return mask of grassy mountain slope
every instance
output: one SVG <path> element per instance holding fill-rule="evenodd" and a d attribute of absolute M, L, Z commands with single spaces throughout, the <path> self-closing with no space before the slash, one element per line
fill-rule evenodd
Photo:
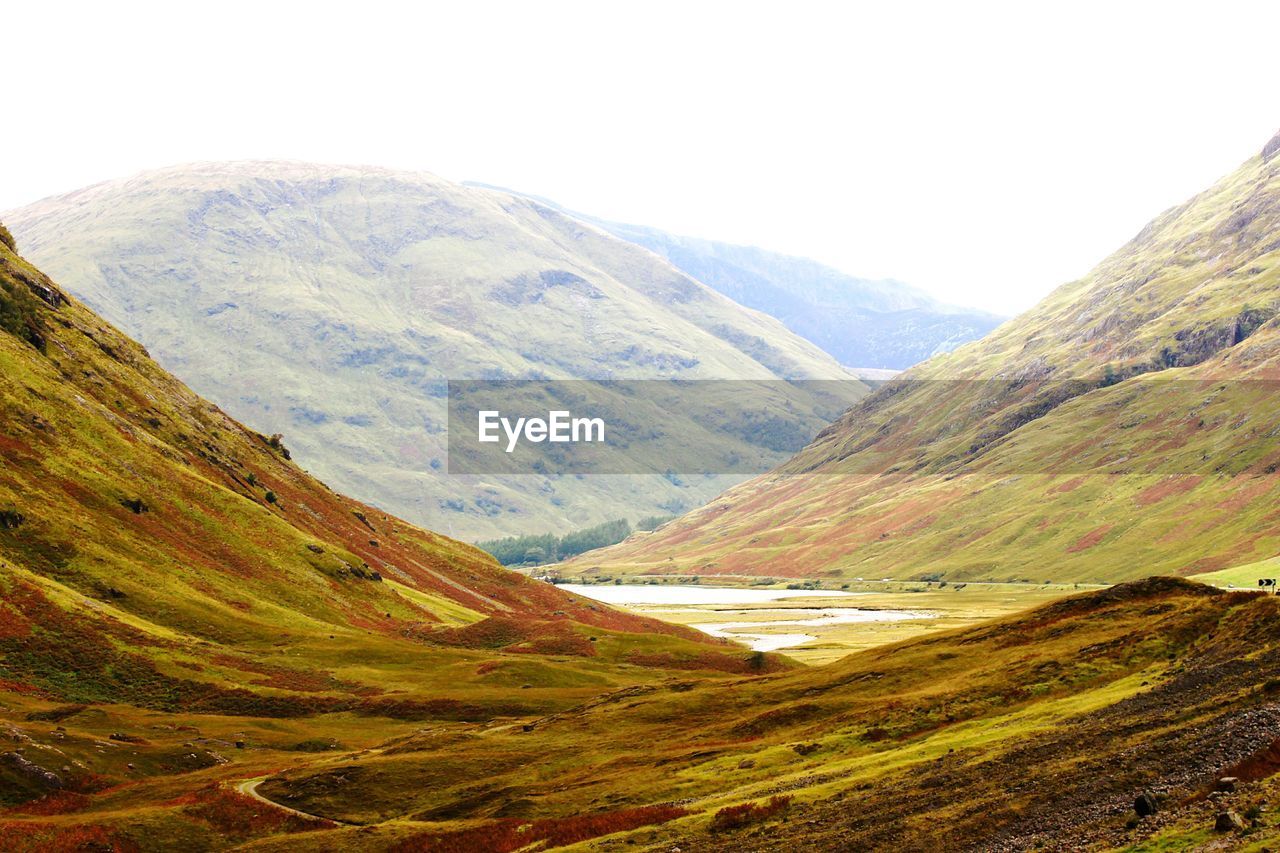
<path fill-rule="evenodd" d="M 978 310 L 943 304 L 917 288 L 896 281 L 860 279 L 811 260 L 756 248 L 672 234 L 651 227 L 613 222 L 575 212 L 569 214 L 603 228 L 607 232 L 653 251 L 693 278 L 708 285 L 738 303 L 777 318 L 792 332 L 814 343 L 846 365 L 856 368 L 901 370 L 980 337 L 997 327 L 1003 318 Z M 555 203 L 530 195 L 536 201 L 560 209 Z"/>
<path fill-rule="evenodd" d="M 302 462 L 338 488 L 419 523 L 470 539 L 515 532 L 567 531 L 625 515 L 633 518 L 695 506 L 733 481 L 723 479 L 678 485 L 659 477 L 629 481 L 478 477 L 441 487 L 446 465 L 444 400 L 447 378 L 849 378 L 834 359 L 763 314 L 744 309 L 642 249 L 528 199 L 451 184 L 427 174 L 292 163 L 193 164 L 152 172 L 42 201 L 5 215 L 26 254 L 108 319 L 147 344 L 165 366 L 236 417 L 268 433 L 283 432 Z M 824 422 L 808 422 L 812 436 Z"/>
<path fill-rule="evenodd" d="M 1178 574 L 1206 572 L 1273 556 L 1280 548 L 1280 490 L 1276 490 L 1280 410 L 1280 158 L 1258 156 L 1196 198 L 1162 215 L 1085 278 L 1060 288 L 1035 308 L 975 344 L 926 362 L 862 401 L 777 472 L 738 487 L 676 522 L 579 561 L 582 570 L 720 573 L 1115 581 L 1155 570 Z"/>
<path fill-rule="evenodd" d="M 300 469 L 280 441 L 248 430 L 166 374 L 141 348 L 73 299 L 4 244 L 0 251 L 0 509 L 0 729 L 14 746 L 0 747 L 0 809 L 54 794 L 67 799 L 41 808 L 76 810 L 82 798 L 122 786 L 192 787 L 190 772 L 240 773 L 239 757 L 254 769 L 306 754 L 293 745 L 378 737 L 435 723 L 488 719 L 567 707 L 610 687 L 626 687 L 698 671 L 747 673 L 785 666 L 690 630 L 628 615 L 504 570 L 480 550 L 421 529 L 335 493 Z M 233 742 L 250 740 L 242 757 Z"/>
<path fill-rule="evenodd" d="M 1066 849 L 1119 846 L 1160 832 L 1170 821 L 1199 819 L 1217 777 L 1231 773 L 1241 778 L 1240 790 L 1223 805 L 1256 797 L 1278 765 L 1267 760 L 1280 710 L 1270 678 L 1280 672 L 1280 615 L 1275 597 L 1221 591 L 1170 578 L 1156 578 L 1067 599 L 1005 620 L 859 653 L 831 665 L 736 684 L 678 684 L 622 692 L 516 727 L 479 733 L 437 730 L 398 738 L 355 756 L 340 756 L 272 777 L 256 789 L 272 801 L 352 825 L 316 835 L 311 844 L 341 843 L 357 850 L 513 850 L 547 838 L 548 846 L 621 832 L 593 849 L 668 850 L 1024 849 L 1048 842 Z M 1161 817 L 1144 822 L 1130 821 L 1133 799 L 1144 790 L 1160 791 Z M 1280 830 L 1269 817 L 1258 837 L 1274 837 Z"/>

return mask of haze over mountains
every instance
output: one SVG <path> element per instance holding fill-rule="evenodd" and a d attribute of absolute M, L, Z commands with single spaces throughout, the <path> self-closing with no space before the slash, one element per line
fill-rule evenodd
<path fill-rule="evenodd" d="M 1033 309 L 979 341 L 916 367 L 865 399 L 778 471 L 733 489 L 686 517 L 608 550 L 583 556 L 575 565 L 581 571 L 767 575 L 1004 579 L 1110 582 L 1157 572 L 1192 574 L 1268 559 L 1280 551 L 1280 381 L 1280 143 L 1280 138 L 1208 190 L 1161 215 L 1083 279 L 1065 284 Z"/>
<path fill-rule="evenodd" d="M 267 433 L 283 433 L 298 458 L 325 480 L 384 508 L 457 535 L 478 538 L 515 532 L 566 531 L 615 518 L 675 512 L 697 505 L 736 480 L 721 477 L 677 483 L 661 476 L 626 478 L 445 478 L 445 379 L 526 378 L 853 378 L 834 358 L 764 314 L 743 308 L 649 252 L 527 198 L 453 184 L 425 174 L 363 168 L 256 162 L 187 165 L 155 171 L 38 202 L 5 215 L 25 252 L 96 309 L 145 342 L 163 363 L 235 415 Z M 802 413 L 803 428 L 812 436 L 835 413 Z M 849 403 L 862 392 L 851 382 Z"/>
<path fill-rule="evenodd" d="M 15 253 L 13 240 L 0 229 L 0 724 L 0 837 L 7 849 L 456 851 L 492 853 L 572 847 L 738 850 L 1189 848 L 1217 833 L 1215 850 L 1273 843 L 1280 831 L 1269 810 L 1280 795 L 1280 598 L 1160 576 L 1088 591 L 1016 615 L 863 650 L 814 668 L 610 608 L 501 569 L 484 553 L 337 494 L 300 469 L 281 440 L 246 428 L 169 376 L 148 354 Z M 1280 279 L 1280 140 L 1211 189 L 1160 217 L 1097 269 L 982 341 L 936 358 L 863 398 L 776 473 L 732 489 L 708 507 L 577 564 L 586 571 L 823 576 L 831 587 L 854 572 L 916 577 L 907 597 L 938 581 L 1001 577 L 1111 580 L 1161 569 L 1197 574 L 1274 555 L 1280 543 Z M 591 273 L 508 274 L 487 298 L 512 298 L 536 343 L 541 305 L 575 293 L 629 320 L 616 252 L 650 270 L 655 256 L 504 196 L 508 245 L 593 245 Z M 231 264 L 297 228 L 317 239 L 333 227 L 296 184 L 258 177 L 239 195 L 188 187 L 201 205 L 177 208 Z M 714 310 L 793 345 L 713 349 L 711 369 L 751 368 L 762 378 L 833 367 L 805 343 L 660 263 L 659 301 Z M 336 295 L 310 264 L 332 240 L 281 256 L 303 284 L 271 316 L 288 333 L 295 303 L 347 306 L 348 275 Z M 349 247 L 341 271 L 394 268 L 385 236 Z M 443 344 L 416 362 L 394 347 L 356 361 L 394 375 L 447 356 Z M 496 351 L 491 369 L 567 369 L 558 353 Z M 110 283 L 168 259 L 164 246 L 139 242 L 122 267 L 97 271 Z M 376 198 L 383 177 L 364 175 L 308 191 Z M 306 345 L 351 356 L 354 331 L 329 324 Z M 638 355 L 647 368 L 692 371 L 674 342 Z M 199 267 L 177 263 L 148 281 L 176 280 L 200 309 Z M 1012 595 L 1013 587 L 937 583 L 933 596 Z M 254 305 L 263 276 L 241 269 L 236 298 Z M 439 285 L 428 296 L 459 318 L 456 292 Z M 434 335 L 477 335 L 442 322 Z M 237 301 L 203 316 L 238 316 Z"/>
<path fill-rule="evenodd" d="M 594 224 L 619 237 L 648 248 L 694 278 L 747 307 L 757 309 L 782 321 L 792 332 L 816 344 L 849 367 L 877 370 L 901 370 L 978 338 L 997 327 L 1005 318 L 983 311 L 944 304 L 922 290 L 897 281 L 858 278 L 812 260 L 751 247 L 668 233 L 652 227 L 614 222 L 578 212 L 566 211 L 572 216 Z M 528 196 L 557 209 L 564 209 L 543 197 Z"/>

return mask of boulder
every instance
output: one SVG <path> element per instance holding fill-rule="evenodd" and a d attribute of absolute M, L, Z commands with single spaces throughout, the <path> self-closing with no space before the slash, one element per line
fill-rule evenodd
<path fill-rule="evenodd" d="M 63 787 L 62 780 L 54 773 L 32 762 L 15 752 L 0 753 L 0 763 L 11 767 L 32 781 L 49 790 L 57 790 Z"/>
<path fill-rule="evenodd" d="M 1219 832 L 1233 832 L 1245 829 L 1245 824 L 1240 815 L 1233 811 L 1225 811 L 1218 814 L 1215 823 L 1215 830 Z"/>
<path fill-rule="evenodd" d="M 1159 809 L 1159 805 L 1156 796 L 1150 791 L 1144 791 L 1134 800 L 1134 810 L 1139 817 L 1148 817 L 1157 813 Z"/>
<path fill-rule="evenodd" d="M 1238 784 L 1240 780 L 1236 777 L 1229 776 L 1220 778 L 1215 785 L 1215 791 L 1220 792 L 1228 793 L 1236 791 Z"/>

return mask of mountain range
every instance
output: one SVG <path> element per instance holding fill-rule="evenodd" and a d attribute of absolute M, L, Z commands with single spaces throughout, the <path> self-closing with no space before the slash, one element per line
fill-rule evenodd
<path fill-rule="evenodd" d="M 949 305 L 901 281 L 858 278 L 813 260 L 754 247 L 673 234 L 647 226 L 615 222 L 568 210 L 567 214 L 595 225 L 616 236 L 649 249 L 689 275 L 740 304 L 779 319 L 792 332 L 824 349 L 845 365 L 865 371 L 899 371 L 981 337 L 999 325 L 1005 318 L 975 309 Z M 538 196 L 526 196 L 548 206 L 565 210 L 553 202 Z"/>
<path fill-rule="evenodd" d="M 871 577 L 1113 582 L 1157 572 L 1191 576 L 1268 559 L 1280 552 L 1280 446 L 1280 368 L 1280 160 L 1276 142 L 1201 194 L 1159 216 L 1084 278 L 1063 285 L 1032 309 L 979 340 L 912 368 L 857 404 L 790 461 L 650 534 L 637 534 L 618 546 L 579 557 L 573 570 L 585 572 L 822 577 Z"/>
<path fill-rule="evenodd" d="M 1280 598 L 1162 575 L 1079 592 L 1015 614 L 873 647 L 814 668 L 618 610 L 501 569 L 486 553 L 334 492 L 299 467 L 285 439 L 246 427 L 183 385 L 129 339 L 16 252 L 22 243 L 0 227 L 0 814 L 0 843 L 18 853 L 75 850 L 439 851 L 501 853 L 557 849 L 786 850 L 1267 849 L 1280 838 Z M 939 595 L 961 595 L 966 579 L 1015 575 L 1127 577 L 1166 567 L 1183 574 L 1236 566 L 1246 578 L 1275 549 L 1280 309 L 1275 298 L 1280 226 L 1280 138 L 1233 175 L 1154 222 L 1091 273 L 982 341 L 932 360 L 865 396 L 778 471 L 732 489 L 708 507 L 568 567 L 584 570 L 608 557 L 619 571 L 844 575 L 869 569 L 919 578 Z"/>
<path fill-rule="evenodd" d="M 457 185 L 423 173 L 277 162 L 201 163 L 150 172 L 37 202 L 4 215 L 24 252 L 98 312 L 147 344 L 162 364 L 241 420 L 266 433 L 283 433 L 300 461 L 334 487 L 416 522 L 471 539 L 514 533 L 565 532 L 610 520 L 670 513 L 694 507 L 743 477 L 665 478 L 447 476 L 447 379 L 844 379 L 845 406 L 865 392 L 849 369 L 769 316 L 741 307 L 648 251 L 528 198 Z M 812 437 L 838 410 L 799 414 L 799 430 Z M 774 465 L 788 455 L 771 451 Z"/>

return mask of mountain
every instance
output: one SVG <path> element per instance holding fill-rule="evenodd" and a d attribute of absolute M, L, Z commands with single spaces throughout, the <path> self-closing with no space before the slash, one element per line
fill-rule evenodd
<path fill-rule="evenodd" d="M 282 439 L 251 431 L 185 387 L 129 340 L 13 251 L 14 241 L 0 228 L 0 842 L 15 853 L 73 850 L 516 851 L 560 848 L 758 850 L 1118 848 L 1181 849 L 1204 842 L 1226 814 L 1214 848 L 1275 844 L 1280 828 L 1269 815 L 1280 792 L 1280 598 L 1160 576 L 1081 594 L 1002 619 L 865 650 L 823 667 L 806 667 L 616 610 L 500 569 L 486 554 L 336 494 L 298 467 Z M 1260 363 L 1272 327 L 1245 321 L 1225 350 L 1246 366 Z M 1103 386 L 1060 404 L 1141 381 L 1149 362 L 1116 363 Z M 1192 379 L 1206 430 L 1215 422 L 1214 380 Z M 1255 493 L 1273 481 L 1244 472 Z M 1254 428 L 1236 417 L 1234 435 Z"/>
<path fill-rule="evenodd" d="M 1260 811 L 1280 793 L 1276 776 L 1280 611 L 1275 597 L 1222 591 L 1172 578 L 1155 578 L 1065 599 L 1004 620 L 858 653 L 829 665 L 736 684 L 680 684 L 622 693 L 479 738 L 446 730 L 414 734 L 357 761 L 276 773 L 256 789 L 273 802 L 365 828 L 359 849 L 501 851 L 556 848 L 607 834 L 592 849 L 755 851 L 1117 849 L 1148 840 L 1151 849 L 1183 849 L 1211 835 L 1217 814 L 1230 810 L 1256 821 L 1250 836 L 1222 833 L 1221 849 L 1276 840 L 1280 828 Z M 484 778 L 441 772 L 460 762 L 485 766 Z M 1159 815 L 1142 821 L 1135 814 L 1135 800 L 1146 797 Z"/>
<path fill-rule="evenodd" d="M 822 348 L 843 364 L 858 369 L 901 370 L 987 334 L 1006 319 L 987 312 L 942 303 L 921 290 L 898 281 L 857 278 L 807 258 L 791 256 L 757 248 L 671 234 L 651 227 L 614 222 L 575 212 L 569 214 L 596 225 L 614 235 L 651 250 L 693 278 L 749 308 L 756 309 L 780 320 L 789 330 Z M 539 202 L 562 210 L 551 201 L 530 195 Z"/>
<path fill-rule="evenodd" d="M 667 478 L 446 477 L 446 380 L 525 378 L 849 379 L 852 375 L 827 354 L 761 313 L 747 310 L 640 248 L 529 199 L 456 185 L 430 175 L 377 169 L 271 162 L 196 164 L 165 169 L 51 198 L 4 215 L 26 254 L 101 314 L 147 344 L 163 365 L 239 419 L 266 433 L 283 433 L 300 461 L 338 489 L 416 522 L 472 539 L 514 533 L 564 532 L 624 516 L 634 519 L 693 507 L 742 477 L 697 478 L 678 484 Z M 831 418 L 810 414 L 797 423 L 808 439 Z M 848 383 L 846 405 L 862 393 L 857 382 Z"/>
<path fill-rule="evenodd" d="M 843 364 L 860 369 L 901 370 L 981 337 L 1003 322 L 1003 317 L 977 310 L 946 305 L 918 289 L 896 281 L 859 279 L 814 261 L 755 248 L 675 235 L 641 226 L 597 222 L 611 233 L 654 251 L 685 272 L 741 304 L 778 318 L 789 330 L 821 347 Z"/>
<path fill-rule="evenodd" d="M 247 429 L 164 372 L 140 346 L 96 316 L 14 252 L 7 231 L 0 231 L 0 731 L 0 809 L 60 792 L 62 809 L 115 785 L 157 800 L 178 775 L 226 766 L 236 743 L 312 743 L 387 736 L 432 722 L 475 720 L 569 707 L 609 687 L 630 687 L 698 670 L 749 673 L 786 665 L 686 629 L 626 614 L 502 569 L 489 555 L 337 494 L 299 468 L 280 439 Z M 7 850 L 16 837 L 0 827 Z M 184 849 L 205 849 L 197 837 Z"/>
<path fill-rule="evenodd" d="M 1112 582 L 1156 571 L 1187 576 L 1272 557 L 1280 548 L 1280 451 L 1273 441 L 1280 429 L 1280 162 L 1273 143 L 1215 186 L 1160 216 L 1084 278 L 1062 286 L 1034 308 L 981 340 L 910 370 L 860 402 L 788 463 L 658 530 L 578 559 L 577 571 L 815 576 L 1003 579 Z"/>

